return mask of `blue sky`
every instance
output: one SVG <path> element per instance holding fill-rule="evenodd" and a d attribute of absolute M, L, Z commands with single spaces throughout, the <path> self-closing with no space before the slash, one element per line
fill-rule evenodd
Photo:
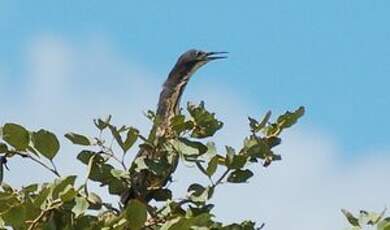
<path fill-rule="evenodd" d="M 304 125 L 312 125 L 336 136 L 346 150 L 363 152 L 367 148 L 388 147 L 390 122 L 385 122 L 390 115 L 390 96 L 387 91 L 390 69 L 389 61 L 390 53 L 389 1 L 361 1 L 333 0 L 328 1 L 246 1 L 242 3 L 233 1 L 199 1 L 195 3 L 183 1 L 117 1 L 113 2 L 99 1 L 0 1 L 0 29 L 2 36 L 0 47 L 0 64 L 10 75 L 14 75 L 12 82 L 20 82 L 24 79 L 18 76 L 23 58 L 22 50 L 31 38 L 41 33 L 53 34 L 70 40 L 75 43 L 81 43 L 87 37 L 97 35 L 110 40 L 121 55 L 135 60 L 150 70 L 159 73 L 166 73 L 180 52 L 193 47 L 214 50 L 226 50 L 231 52 L 229 60 L 218 68 L 209 68 L 205 71 L 212 73 L 218 72 L 220 78 L 213 78 L 195 82 L 198 87 L 211 81 L 221 82 L 244 100 L 249 101 L 263 109 L 269 108 L 280 111 L 302 105 L 308 107 Z"/>
<path fill-rule="evenodd" d="M 284 223 L 275 221 L 283 214 L 290 216 L 286 221 L 292 229 L 313 229 L 316 221 L 324 226 L 330 222 L 322 217 L 334 215 L 337 224 L 343 223 L 338 208 L 366 208 L 381 209 L 388 199 L 387 189 L 371 198 L 364 195 L 378 192 L 366 185 L 386 180 L 390 158 L 389 132 L 390 96 L 386 90 L 390 82 L 390 26 L 390 2 L 385 0 L 271 1 L 145 1 L 4 1 L 0 2 L 0 98 L 3 108 L 0 114 L 0 123 L 11 121 L 21 122 L 28 127 L 45 127 L 60 134 L 70 130 L 92 131 L 90 120 L 104 113 L 112 113 L 119 121 L 133 122 L 146 131 L 147 124 L 141 112 L 153 107 L 156 102 L 159 88 L 180 53 L 190 48 L 230 51 L 229 59 L 208 65 L 200 70 L 192 80 L 186 92 L 185 100 L 204 101 L 226 121 L 226 130 L 219 139 L 229 142 L 239 143 L 246 130 L 246 115 L 258 116 L 270 108 L 277 114 L 304 104 L 307 110 L 305 117 L 287 139 L 282 151 L 287 159 L 252 184 L 269 182 L 275 186 L 260 186 L 265 198 L 279 193 L 279 202 L 259 199 L 258 207 L 264 205 L 264 209 L 243 211 L 242 217 L 258 216 L 278 225 L 272 229 L 282 229 Z M 239 190 L 231 189 L 221 199 L 221 207 L 217 213 L 224 218 L 233 219 L 241 216 L 228 211 L 233 209 L 222 201 Z M 7 175 L 20 181 L 32 179 L 33 175 L 14 175 Z M 312 216 L 312 225 L 298 220 L 303 216 Z M 244 195 L 253 194 L 253 186 L 237 193 Z M 305 204 L 293 202 L 301 199 L 309 199 Z M 68 162 L 72 162 L 69 156 L 60 156 Z M 240 200 L 233 204 L 242 205 L 246 202 Z M 318 177 L 326 184 L 318 185 Z M 334 229 L 334 225 L 329 225 L 323 229 Z M 310 212 L 314 207 L 319 213 Z"/>

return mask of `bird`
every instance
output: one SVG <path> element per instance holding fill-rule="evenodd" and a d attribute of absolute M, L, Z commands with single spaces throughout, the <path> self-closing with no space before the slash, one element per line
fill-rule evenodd
<path fill-rule="evenodd" d="M 180 113 L 180 102 L 184 91 L 190 79 L 197 70 L 206 64 L 212 61 L 226 58 L 226 52 L 208 52 L 196 49 L 190 49 L 181 55 L 172 69 L 162 87 L 155 115 L 155 119 L 159 122 L 155 122 L 148 137 L 148 141 L 156 144 L 162 138 L 168 139 L 171 134 L 170 126 L 172 118 Z M 142 146 L 134 159 L 130 169 L 131 185 L 130 189 L 123 194 L 120 201 L 125 204 L 132 199 L 137 199 L 147 203 L 152 199 L 151 194 L 155 191 L 164 187 L 170 179 L 170 177 L 176 168 L 178 160 L 178 156 L 169 156 L 175 158 L 170 162 L 173 162 L 168 171 L 163 175 L 157 176 L 145 169 L 138 171 L 136 170 L 137 164 L 137 159 L 143 158 L 153 160 L 162 160 L 162 153 L 156 152 L 149 148 Z"/>

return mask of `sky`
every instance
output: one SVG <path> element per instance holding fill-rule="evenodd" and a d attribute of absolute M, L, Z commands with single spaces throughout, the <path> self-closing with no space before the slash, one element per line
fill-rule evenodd
<path fill-rule="evenodd" d="M 343 229 L 346 225 L 339 210 L 345 208 L 356 211 L 360 208 L 380 211 L 389 203 L 387 179 L 390 156 L 389 134 L 390 96 L 387 92 L 390 70 L 390 52 L 389 1 L 338 0 L 318 1 L 221 1 L 139 1 L 16 1 L 0 0 L 0 100 L 1 104 L 0 123 L 18 122 L 32 129 L 44 128 L 55 131 L 59 136 L 71 130 L 94 134 L 92 119 L 109 113 L 113 114 L 115 122 L 134 125 L 147 132 L 150 124 L 143 116 L 144 111 L 154 108 L 161 85 L 178 56 L 187 49 L 194 48 L 217 51 L 229 51 L 229 59 L 206 65 L 196 73 L 185 93 L 183 101 L 206 101 L 206 106 L 225 122 L 225 128 L 215 137 L 218 142 L 239 147 L 244 136 L 248 134 L 247 115 L 259 117 L 270 109 L 276 114 L 305 105 L 306 116 L 284 136 L 285 141 L 279 149 L 284 159 L 266 170 L 260 169 L 251 183 L 241 186 L 224 185 L 217 193 L 215 212 L 222 220 L 233 221 L 248 218 L 266 222 L 268 229 Z M 10 162 L 11 171 L 5 177 L 18 185 L 44 174 L 41 169 L 27 162 Z M 58 159 L 67 164 L 62 169 L 66 173 L 83 172 L 84 168 L 73 160 L 78 150 L 61 138 L 63 149 Z M 176 178 L 185 178 L 177 183 L 186 184 L 187 175 L 195 172 L 191 168 L 183 167 Z M 256 195 L 255 201 L 245 198 Z M 52 178 L 48 174 L 39 179 Z"/>

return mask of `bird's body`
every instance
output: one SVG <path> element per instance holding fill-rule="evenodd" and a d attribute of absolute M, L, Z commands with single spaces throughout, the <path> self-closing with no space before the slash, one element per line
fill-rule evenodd
<path fill-rule="evenodd" d="M 180 112 L 180 103 L 181 97 L 188 82 L 196 70 L 210 61 L 215 59 L 226 58 L 223 56 L 214 56 L 212 55 L 224 53 L 226 52 L 205 52 L 193 49 L 182 54 L 169 74 L 168 79 L 164 82 L 162 91 L 161 91 L 156 113 L 156 121 L 149 136 L 149 141 L 157 145 L 160 138 L 169 138 L 171 132 L 170 127 L 171 119 Z M 160 189 L 164 187 L 168 181 L 171 175 L 176 168 L 178 156 L 166 156 L 166 153 L 153 151 L 149 148 L 141 148 L 136 157 L 130 170 L 130 174 L 132 179 L 129 193 L 122 197 L 122 202 L 126 203 L 130 199 L 134 198 L 149 202 L 149 193 L 154 190 Z M 171 157 L 171 164 L 169 170 L 161 175 L 155 175 L 150 171 L 145 169 L 138 171 L 136 163 L 138 158 L 142 158 L 155 161 L 160 161 L 166 159 L 167 157 Z"/>

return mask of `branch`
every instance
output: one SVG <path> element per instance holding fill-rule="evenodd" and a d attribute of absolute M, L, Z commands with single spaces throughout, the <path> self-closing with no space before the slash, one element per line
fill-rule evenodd
<path fill-rule="evenodd" d="M 106 209 L 111 211 L 119 215 L 121 212 L 120 210 L 112 206 L 112 204 L 108 203 L 102 203 L 102 204 Z"/>
<path fill-rule="evenodd" d="M 222 183 L 222 182 L 231 170 L 232 169 L 227 169 L 217 181 L 212 187 L 214 188 L 220 184 Z"/>
<path fill-rule="evenodd" d="M 35 162 L 37 163 L 48 170 L 54 174 L 58 177 L 62 177 L 61 176 L 58 171 L 53 161 L 50 161 L 53 167 L 53 168 L 50 167 L 41 161 L 35 158 L 29 154 L 26 154 L 18 152 L 10 152 L 10 153 L 18 155 L 22 157 L 22 158 L 26 158 L 30 159 Z"/>
<path fill-rule="evenodd" d="M 50 206 L 50 207 L 42 211 L 33 221 L 28 221 L 32 224 L 28 227 L 28 230 L 31 230 L 36 229 L 36 225 L 38 225 L 41 220 L 42 219 L 44 218 L 46 214 L 48 214 L 53 210 L 57 208 L 62 205 L 62 202 L 60 201 L 56 202 L 53 202 Z"/>
<path fill-rule="evenodd" d="M 126 171 L 127 171 L 127 168 L 124 162 L 125 153 L 124 155 L 123 153 L 122 159 L 119 159 L 114 153 L 112 149 L 112 146 L 114 138 L 113 138 L 111 142 L 111 147 L 109 147 L 105 146 L 103 142 L 102 142 L 99 138 L 97 143 L 101 150 L 99 153 L 100 154 L 106 155 L 113 159 L 120 164 L 122 168 Z"/>
<path fill-rule="evenodd" d="M 53 173 L 58 177 L 61 177 L 59 173 L 55 168 L 53 169 L 48 166 L 44 163 L 35 158 L 30 155 L 25 155 L 27 156 L 23 156 L 21 157 L 26 157 L 30 159 L 39 164 Z"/>
<path fill-rule="evenodd" d="M 127 171 L 127 169 L 126 165 L 125 165 L 123 160 L 121 160 L 112 153 L 102 151 L 97 153 L 100 154 L 105 155 L 113 159 L 120 164 L 122 168 L 126 171 Z"/>

